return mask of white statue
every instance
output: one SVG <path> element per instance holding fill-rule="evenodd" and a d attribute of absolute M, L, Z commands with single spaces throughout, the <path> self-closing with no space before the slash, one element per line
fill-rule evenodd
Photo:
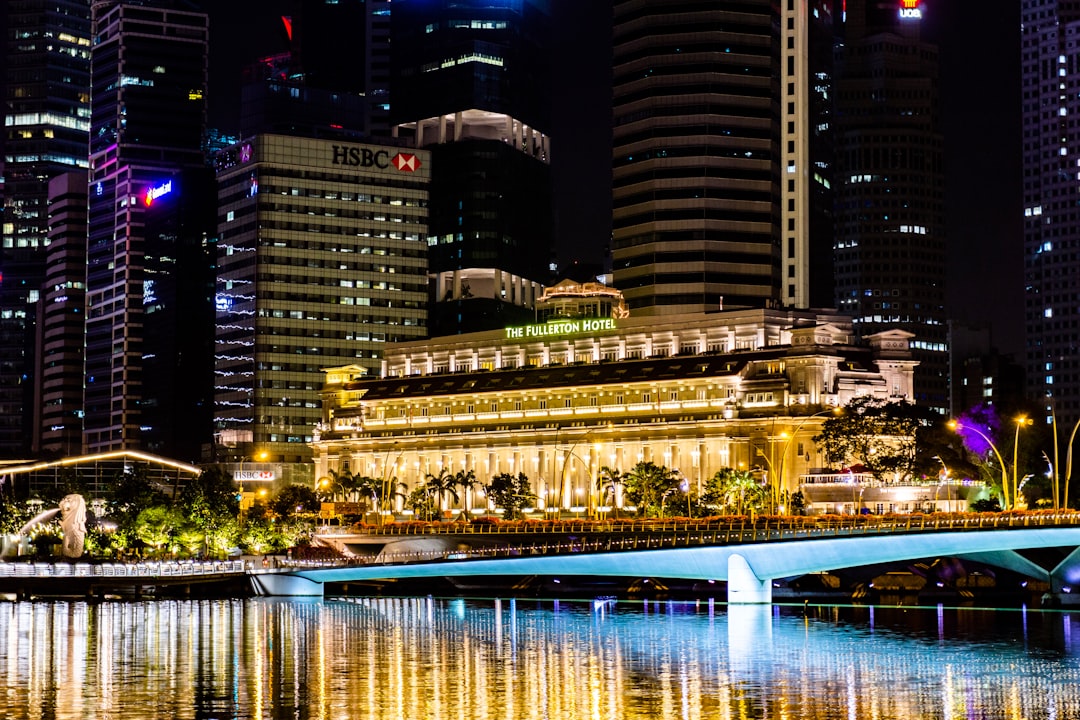
<path fill-rule="evenodd" d="M 86 505 L 83 497 L 78 494 L 69 494 L 62 499 L 59 505 L 61 516 L 61 525 L 64 534 L 63 539 L 62 553 L 64 557 L 75 558 L 81 557 L 84 550 L 86 511 Z"/>

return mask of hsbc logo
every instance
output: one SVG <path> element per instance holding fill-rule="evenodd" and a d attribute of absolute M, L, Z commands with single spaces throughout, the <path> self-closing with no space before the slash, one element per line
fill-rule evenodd
<path fill-rule="evenodd" d="M 354 167 L 386 169 L 392 167 L 403 172 L 413 172 L 421 167 L 421 161 L 412 153 L 398 153 L 391 158 L 386 150 L 377 150 L 367 147 L 356 147 L 332 145 L 332 164 Z"/>
<path fill-rule="evenodd" d="M 417 170 L 421 167 L 421 162 L 414 154 L 406 153 L 398 153 L 391 159 L 391 163 L 400 171 L 405 172 L 413 172 Z"/>

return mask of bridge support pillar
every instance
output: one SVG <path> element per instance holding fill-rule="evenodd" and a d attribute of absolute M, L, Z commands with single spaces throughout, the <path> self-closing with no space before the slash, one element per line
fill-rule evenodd
<path fill-rule="evenodd" d="M 727 598 L 728 604 L 771 604 L 772 600 L 771 591 L 772 587 L 770 579 L 762 580 L 756 575 L 745 558 L 738 554 L 731 554 L 728 559 L 727 586 Z"/>
<path fill-rule="evenodd" d="M 315 582 L 299 576 L 274 573 L 260 573 L 248 575 L 257 595 L 264 596 L 285 596 L 324 597 L 324 587 L 322 583 Z"/>

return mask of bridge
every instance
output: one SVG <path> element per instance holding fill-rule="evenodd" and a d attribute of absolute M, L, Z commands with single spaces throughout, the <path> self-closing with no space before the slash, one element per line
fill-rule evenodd
<path fill-rule="evenodd" d="M 728 604 L 771 603 L 773 581 L 819 572 L 931 557 L 955 557 L 1005 569 L 1049 583 L 1052 592 L 1064 600 L 1075 586 L 1080 599 L 1080 512 L 945 514 L 894 516 L 732 518 L 705 520 L 559 522 L 394 524 L 357 533 L 319 536 L 322 543 L 334 546 L 352 558 L 344 562 L 290 562 L 283 568 L 251 574 L 256 592 L 263 595 L 322 596 L 324 584 L 409 578 L 514 575 L 649 577 L 725 581 Z M 1021 551 L 1061 547 L 1065 556 L 1048 569 L 1025 556 Z"/>

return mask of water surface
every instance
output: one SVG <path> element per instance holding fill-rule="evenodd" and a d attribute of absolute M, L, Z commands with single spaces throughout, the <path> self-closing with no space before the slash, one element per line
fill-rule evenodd
<path fill-rule="evenodd" d="M 1073 643 L 1080 612 L 828 606 L 729 607 L 713 602 L 574 601 L 490 599 L 358 598 L 302 601 L 278 599 L 111 602 L 25 602 L 0 604 L 0 672 L 6 678 L 0 696 L 0 717 L 44 719 L 252 718 L 537 719 L 668 718 L 1080 718 L 1080 649 Z"/>

